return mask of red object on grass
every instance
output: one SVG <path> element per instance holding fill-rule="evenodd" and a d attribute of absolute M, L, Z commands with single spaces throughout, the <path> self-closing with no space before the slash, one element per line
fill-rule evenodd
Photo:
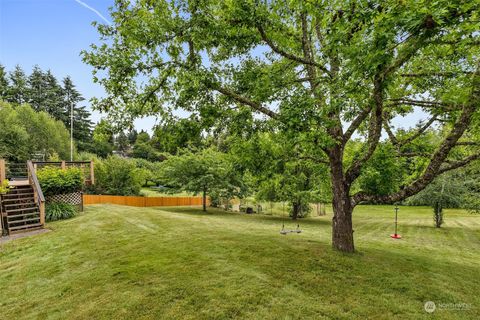
<path fill-rule="evenodd" d="M 392 233 L 391 238 L 396 239 L 401 239 L 402 238 L 401 235 L 397 234 L 393 234 Z"/>

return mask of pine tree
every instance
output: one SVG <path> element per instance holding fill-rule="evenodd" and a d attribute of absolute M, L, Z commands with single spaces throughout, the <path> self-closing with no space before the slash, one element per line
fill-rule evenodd
<path fill-rule="evenodd" d="M 27 80 L 25 73 L 22 68 L 18 65 L 16 65 L 14 70 L 9 73 L 10 83 L 6 96 L 6 100 L 13 103 L 20 104 L 27 102 L 28 91 Z"/>
<path fill-rule="evenodd" d="M 63 89 L 59 84 L 57 80 L 49 69 L 44 75 L 45 86 L 46 90 L 45 93 L 45 98 L 43 110 L 50 114 L 54 118 L 63 122 L 67 124 L 69 112 L 65 109 L 63 99 Z"/>
<path fill-rule="evenodd" d="M 128 138 L 130 145 L 134 145 L 137 139 L 138 133 L 135 129 L 131 130 L 130 130 L 128 134 Z"/>
<path fill-rule="evenodd" d="M 45 80 L 45 75 L 38 65 L 35 65 L 31 73 L 28 78 L 28 97 L 27 101 L 32 107 L 36 111 L 46 111 L 45 108 L 46 91 L 47 91 Z"/>
<path fill-rule="evenodd" d="M 92 131 L 93 123 L 90 118 L 92 116 L 88 110 L 87 111 L 85 105 L 81 107 L 76 107 L 74 110 L 73 135 L 74 140 L 77 142 L 77 149 L 80 151 L 84 151 L 89 150 L 89 146 L 92 142 Z"/>
<path fill-rule="evenodd" d="M 120 133 L 116 135 L 115 140 L 115 146 L 116 150 L 124 154 L 128 151 L 129 147 L 129 141 L 127 135 L 122 131 L 120 131 Z"/>
<path fill-rule="evenodd" d="M 71 125 L 71 108 L 73 108 L 73 136 L 77 143 L 79 151 L 82 151 L 88 149 L 88 144 L 92 143 L 92 131 L 93 123 L 90 119 L 91 115 L 85 106 L 78 106 L 78 103 L 85 100 L 78 90 L 76 88 L 71 78 L 68 76 L 63 79 L 62 98 L 62 105 L 66 115 L 65 120 L 65 124 L 70 131 Z"/>
<path fill-rule="evenodd" d="M 7 78 L 7 74 L 4 66 L 0 64 L 0 100 L 6 100 L 7 91 L 9 86 L 8 80 Z"/>

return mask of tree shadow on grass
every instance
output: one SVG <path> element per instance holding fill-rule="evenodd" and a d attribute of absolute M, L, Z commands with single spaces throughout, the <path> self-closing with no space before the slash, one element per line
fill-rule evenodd
<path fill-rule="evenodd" d="M 298 224 L 303 225 L 331 225 L 331 216 L 324 216 L 317 218 L 310 217 L 293 220 L 287 217 L 261 214 L 248 214 L 237 212 L 224 210 L 216 208 L 210 208 L 205 212 L 198 208 L 188 207 L 158 207 L 150 209 L 155 209 L 161 211 L 178 213 L 196 216 L 219 216 L 234 219 L 250 219 L 259 221 L 284 223 L 294 225 Z"/>
<path fill-rule="evenodd" d="M 382 311 L 407 315 L 412 313 L 406 309 L 416 308 L 413 313 L 424 314 L 422 309 L 424 301 L 434 301 L 446 303 L 464 302 L 477 307 L 480 302 L 476 295 L 477 285 L 471 281 L 479 271 L 473 264 L 453 262 L 446 257 L 440 260 L 433 252 L 407 250 L 403 253 L 398 252 L 398 248 L 388 247 L 375 248 L 363 246 L 358 248 L 358 252 L 354 254 L 346 254 L 335 251 L 325 242 L 297 238 L 291 241 L 284 237 L 276 241 L 272 250 L 272 238 L 264 235 L 255 235 L 250 244 L 240 243 L 235 244 L 237 251 L 234 261 L 255 274 L 261 274 L 271 282 L 295 287 L 299 298 L 320 300 L 328 304 L 340 304 L 338 308 L 350 309 L 355 314 L 386 316 Z M 252 249 L 257 257 L 252 261 L 251 256 Z M 339 295 L 331 294 L 336 291 Z"/>

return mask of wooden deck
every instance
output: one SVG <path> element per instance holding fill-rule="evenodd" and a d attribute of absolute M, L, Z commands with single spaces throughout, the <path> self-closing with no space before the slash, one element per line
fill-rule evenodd
<path fill-rule="evenodd" d="M 29 180 L 27 179 L 23 179 L 19 180 L 13 180 L 9 181 L 9 186 L 14 187 L 20 186 L 24 186 L 29 185 Z"/>

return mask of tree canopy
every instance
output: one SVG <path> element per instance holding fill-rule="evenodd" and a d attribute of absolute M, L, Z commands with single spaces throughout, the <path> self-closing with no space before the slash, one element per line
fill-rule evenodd
<path fill-rule="evenodd" d="M 108 96 L 96 101 L 95 106 L 122 121 L 145 115 L 163 115 L 180 108 L 199 117 L 204 124 L 233 125 L 226 119 L 248 110 L 258 118 L 270 123 L 269 130 L 278 130 L 290 135 L 291 141 L 301 149 L 299 155 L 312 157 L 319 163 L 327 163 L 330 171 L 334 210 L 332 239 L 334 247 L 343 251 L 354 252 L 352 210 L 360 202 L 390 203 L 400 201 L 422 190 L 438 175 L 465 165 L 480 158 L 478 149 L 480 121 L 479 10 L 480 5 L 477 1 L 443 0 L 434 2 L 402 1 L 246 1 L 221 1 L 217 0 L 191 1 L 144 0 L 133 2 L 118 0 L 112 10 L 112 25 L 97 25 L 103 43 L 83 52 L 84 60 L 94 67 L 94 79 L 104 86 Z M 419 160 L 418 175 L 391 190 L 357 190 L 353 187 L 361 176 L 369 173 L 364 169 L 380 144 L 382 136 L 387 136 L 397 158 Z M 392 125 L 394 119 L 421 110 L 429 117 L 415 129 L 406 134 Z M 409 148 L 426 135 L 430 127 L 436 127 L 443 134 L 430 153 L 410 152 Z M 362 143 L 353 156 L 345 157 L 346 146 L 355 136 Z"/>
<path fill-rule="evenodd" d="M 172 156 L 161 163 L 159 180 L 168 187 L 176 191 L 180 190 L 190 192 L 197 194 L 199 193 L 203 194 L 203 210 L 206 211 L 206 199 L 207 195 L 214 195 L 219 198 L 231 199 L 235 196 L 241 196 L 245 191 L 245 186 L 241 178 L 239 171 L 235 170 L 233 163 L 226 154 L 210 149 L 205 149 L 196 153 L 190 151 L 186 151 L 180 155 Z"/>
<path fill-rule="evenodd" d="M 54 119 L 45 112 L 36 112 L 28 105 L 12 106 L 5 102 L 0 101 L 0 158 L 5 158 L 11 161 L 24 161 L 28 159 L 33 159 L 37 153 L 44 154 L 47 158 L 53 156 L 58 156 L 64 159 L 68 157 L 70 148 L 69 141 L 69 133 L 62 122 Z"/>

